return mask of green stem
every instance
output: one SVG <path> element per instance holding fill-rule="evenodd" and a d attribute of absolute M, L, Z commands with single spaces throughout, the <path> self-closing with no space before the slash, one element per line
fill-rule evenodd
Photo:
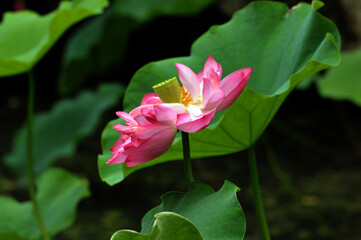
<path fill-rule="evenodd" d="M 189 137 L 188 133 L 182 131 L 182 136 L 183 152 L 184 166 L 185 176 L 187 183 L 188 187 L 194 180 L 193 179 L 191 161 L 190 154 L 190 150 Z"/>
<path fill-rule="evenodd" d="M 50 239 L 46 231 L 45 227 L 40 210 L 36 197 L 35 192 L 35 180 L 33 166 L 34 159 L 33 158 L 33 141 L 34 109 L 34 78 L 31 69 L 28 74 L 29 84 L 29 91 L 27 111 L 27 141 L 26 145 L 27 161 L 27 167 L 28 187 L 30 198 L 32 202 L 35 216 L 37 221 L 38 226 L 43 236 L 43 240 L 48 240 Z"/>
<path fill-rule="evenodd" d="M 256 160 L 254 146 L 251 146 L 248 151 L 249 164 L 250 172 L 250 177 L 252 188 L 255 206 L 256 213 L 261 230 L 262 238 L 264 240 L 271 240 L 269 232 L 266 218 L 263 207 L 261 194 L 259 182 L 258 175 Z"/>

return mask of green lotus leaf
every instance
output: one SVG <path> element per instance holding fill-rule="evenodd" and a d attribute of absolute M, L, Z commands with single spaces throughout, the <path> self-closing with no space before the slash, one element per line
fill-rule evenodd
<path fill-rule="evenodd" d="M 318 90 L 321 96 L 334 99 L 341 100 L 346 100 L 350 101 L 359 106 L 361 106 L 361 68 L 360 70 L 361 62 L 361 48 L 357 50 L 352 52 L 342 52 L 342 61 L 340 65 L 336 68 L 328 70 L 324 76 L 318 78 L 317 85 Z"/>
<path fill-rule="evenodd" d="M 185 240 L 203 240 L 199 232 L 195 226 L 191 222 L 185 218 L 175 213 L 169 212 L 162 212 L 155 215 L 155 219 L 152 231 L 148 234 L 143 234 L 130 230 L 121 230 L 117 232 L 112 236 L 111 240 L 151 240 L 162 239 Z"/>
<path fill-rule="evenodd" d="M 103 84 L 94 92 L 86 90 L 80 93 L 76 98 L 62 100 L 55 104 L 53 108 L 48 112 L 36 114 L 34 120 L 34 170 L 37 175 L 47 169 L 53 162 L 61 157 L 69 156 L 73 153 L 78 142 L 83 138 L 94 132 L 101 118 L 101 114 L 106 110 L 115 105 L 119 100 L 123 94 L 123 87 L 117 84 Z M 12 152 L 4 157 L 5 162 L 20 179 L 25 179 L 26 175 L 26 152 L 24 151 L 26 142 L 26 128 L 24 125 L 17 133 L 13 143 Z"/>
<path fill-rule="evenodd" d="M 321 70 L 338 65 L 340 60 L 340 38 L 339 33 L 335 25 L 316 11 L 310 4 L 301 3 L 290 9 L 282 2 L 265 2 L 255 1 L 236 13 L 229 22 L 220 26 L 213 26 L 191 46 L 191 56 L 170 59 L 149 63 L 135 73 L 126 91 L 124 102 L 125 111 L 129 111 L 139 105 L 143 95 L 147 92 L 152 92 L 152 85 L 178 75 L 174 63 L 183 63 L 198 72 L 202 69 L 208 56 L 212 55 L 222 66 L 224 76 L 240 68 L 249 67 L 254 69 L 244 91 L 233 105 L 222 113 L 218 114 L 216 121 L 209 127 L 199 132 L 190 134 L 191 156 L 195 158 L 214 156 L 228 154 L 244 150 L 254 144 L 266 128 L 287 96 L 299 82 Z M 117 183 L 136 170 L 152 165 L 173 160 L 182 159 L 182 149 L 181 142 L 177 138 L 167 153 L 152 161 L 133 167 L 126 167 L 124 163 L 117 165 L 105 165 L 106 160 L 110 158 L 111 154 L 109 150 L 120 135 L 111 133 L 111 126 L 107 125 L 103 133 L 103 154 L 97 159 L 101 178 L 109 184 Z"/>
<path fill-rule="evenodd" d="M 190 232 L 196 236 L 189 224 L 192 224 L 199 231 L 201 238 L 187 238 L 190 239 L 219 240 L 223 239 L 232 240 L 236 240 L 243 239 L 246 228 L 245 218 L 241 207 L 237 199 L 236 193 L 240 189 L 231 182 L 226 181 L 221 189 L 216 192 L 207 184 L 199 182 L 193 182 L 190 187 L 187 193 L 175 192 L 170 192 L 165 194 L 161 197 L 162 203 L 148 212 L 142 219 L 142 226 L 141 233 L 144 236 L 152 236 L 157 230 L 157 222 L 162 215 L 166 221 L 173 219 L 169 216 L 164 216 L 170 212 L 175 213 L 189 221 L 183 224 L 186 225 L 187 233 Z M 177 236 L 183 234 L 183 229 L 179 225 L 178 232 L 174 230 L 172 225 L 168 224 L 167 229 L 161 229 L 165 232 L 172 232 L 173 236 L 168 238 L 158 238 L 161 239 L 172 239 Z M 113 235 L 112 240 L 121 239 L 118 234 L 125 232 L 119 231 Z M 156 239 L 154 238 L 127 238 L 130 239 Z M 133 232 L 134 237 L 140 235 Z M 188 239 L 186 238 L 178 238 L 181 239 Z M 127 233 L 131 236 L 129 232 Z"/>
<path fill-rule="evenodd" d="M 107 0 L 75 0 L 73 1 L 62 1 L 57 9 L 45 15 L 41 16 L 35 12 L 27 10 L 16 12 L 6 12 L 3 17 L 3 21 L 0 25 L 0 76 L 8 76 L 18 74 L 29 71 L 46 53 L 61 35 L 70 27 L 74 24 L 85 18 L 96 14 L 100 14 L 108 4 Z"/>
<path fill-rule="evenodd" d="M 38 190 L 36 194 L 46 229 L 51 236 L 68 227 L 74 222 L 76 211 L 76 206 L 80 200 L 90 195 L 87 181 L 76 177 L 64 170 L 56 168 L 52 168 L 41 175 L 37 181 L 37 188 Z M 33 212 L 33 208 L 30 201 L 20 202 L 8 196 L 0 196 L 0 240 L 30 240 L 41 239 L 41 235 Z"/>

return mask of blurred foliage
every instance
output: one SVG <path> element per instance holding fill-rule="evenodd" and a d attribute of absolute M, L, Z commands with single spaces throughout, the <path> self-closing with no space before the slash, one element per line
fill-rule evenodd
<path fill-rule="evenodd" d="M 243 239 L 246 228 L 246 221 L 241 207 L 237 200 L 236 193 L 240 189 L 230 182 L 226 181 L 220 190 L 216 193 L 209 185 L 199 182 L 193 182 L 190 187 L 187 193 L 173 192 L 166 193 L 161 198 L 163 203 L 151 210 L 143 217 L 141 234 L 147 234 L 156 232 L 157 220 L 158 222 L 157 214 L 163 214 L 167 212 L 173 212 L 178 214 L 190 221 L 182 224 L 192 231 L 193 236 L 198 236 L 189 224 L 193 224 L 198 230 L 203 240 L 214 239 L 214 240 L 221 239 Z M 173 215 L 161 215 L 164 221 L 175 219 Z M 119 240 L 118 235 L 124 236 L 124 231 L 119 231 L 112 237 Z M 127 239 L 146 239 L 136 235 L 132 238 L 124 238 Z M 169 229 L 163 229 L 164 232 L 175 230 L 170 227 Z M 187 239 L 199 239 L 191 237 Z"/>
<path fill-rule="evenodd" d="M 104 84 L 100 86 L 96 92 L 86 91 L 81 92 L 75 99 L 65 99 L 58 102 L 54 105 L 53 109 L 49 112 L 37 114 L 35 117 L 34 134 L 34 169 L 36 174 L 39 174 L 50 166 L 57 159 L 73 154 L 78 141 L 94 132 L 101 118 L 102 113 L 118 102 L 123 94 L 123 87 L 117 84 Z M 5 162 L 19 178 L 25 180 L 26 170 L 23 166 L 26 166 L 25 143 L 26 135 L 25 126 L 17 132 L 13 145 L 13 151 L 5 157 Z"/>
<path fill-rule="evenodd" d="M 241 151 L 246 149 L 257 141 L 287 96 L 299 82 L 320 70 L 338 65 L 340 58 L 340 37 L 336 26 L 313 9 L 311 5 L 304 3 L 300 4 L 289 10 L 286 4 L 278 2 L 254 2 L 235 14 L 231 21 L 221 26 L 214 26 L 193 44 L 190 57 L 175 58 L 149 63 L 136 72 L 127 89 L 124 101 L 125 110 L 129 111 L 140 104 L 134 99 L 141 99 L 145 92 L 152 92 L 152 86 L 164 80 L 176 76 L 177 72 L 174 63 L 179 61 L 197 71 L 201 70 L 208 55 L 212 55 L 222 66 L 224 75 L 244 67 L 252 67 L 254 70 L 244 91 L 235 103 L 223 113 L 219 113 L 215 124 L 198 133 L 190 134 L 191 154 L 194 158 L 222 155 Z M 97 159 L 101 178 L 111 185 L 121 181 L 131 173 L 139 169 L 170 160 L 182 159 L 182 143 L 177 138 L 168 152 L 155 160 L 129 168 L 125 164 L 109 165 L 104 164 L 111 156 L 109 149 L 116 141 L 119 136 L 110 126 L 121 121 L 115 120 L 107 125 L 103 133 L 102 140 L 103 154 Z"/>
<path fill-rule="evenodd" d="M 322 97 L 330 98 L 338 100 L 346 100 L 350 101 L 359 106 L 361 106 L 361 48 L 351 52 L 342 52 L 342 61 L 340 65 L 336 68 L 328 70 L 325 75 L 317 79 L 317 86 L 319 93 Z"/>
<path fill-rule="evenodd" d="M 76 206 L 80 200 L 90 195 L 87 181 L 76 177 L 64 170 L 56 168 L 51 168 L 38 178 L 37 185 L 38 189 L 37 193 L 37 197 L 47 231 L 52 236 L 71 225 L 74 221 L 76 212 Z M 0 240 L 30 240 L 41 239 L 41 234 L 37 226 L 32 205 L 30 201 L 24 202 L 19 202 L 12 198 L 7 196 L 0 196 Z"/>
<path fill-rule="evenodd" d="M 134 29 L 142 24 L 147 23 L 159 16 L 166 15 L 172 16 L 185 15 L 189 15 L 198 13 L 211 4 L 215 0 L 200 0 L 196 1 L 188 0 L 155 0 L 151 1 L 147 0 L 115 0 L 108 10 L 104 14 L 93 19 L 85 24 L 78 30 L 75 33 L 69 41 L 66 48 L 63 60 L 60 78 L 59 87 L 62 92 L 66 92 L 73 91 L 79 88 L 87 78 L 95 74 L 99 74 L 103 73 L 118 60 L 124 57 L 130 33 Z M 145 41 L 153 36 L 144 36 Z"/>
<path fill-rule="evenodd" d="M 27 10 L 16 12 L 9 12 L 5 13 L 3 21 L 0 26 L 0 76 L 8 76 L 23 73 L 29 71 L 46 53 L 63 33 L 70 27 L 77 22 L 89 16 L 101 13 L 108 4 L 107 0 L 76 0 L 71 2 L 67 1 L 62 1 L 57 10 L 43 16 L 41 16 L 35 12 Z"/>

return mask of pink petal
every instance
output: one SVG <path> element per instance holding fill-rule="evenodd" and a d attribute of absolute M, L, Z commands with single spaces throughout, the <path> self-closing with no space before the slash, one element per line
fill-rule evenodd
<path fill-rule="evenodd" d="M 178 115 L 178 119 L 176 127 L 180 130 L 186 132 L 197 132 L 203 129 L 208 126 L 211 122 L 213 118 L 216 111 L 215 109 L 204 115 L 200 118 L 196 120 L 192 121 L 190 119 L 190 115 L 186 113 L 184 114 Z"/>
<path fill-rule="evenodd" d="M 145 127 L 151 124 L 144 115 L 140 114 L 134 117 L 134 118 L 137 123 L 137 125 L 144 127 Z"/>
<path fill-rule="evenodd" d="M 209 73 L 207 77 L 205 78 L 208 78 L 211 82 L 213 88 L 213 92 L 214 91 L 219 88 L 220 88 L 220 81 L 221 77 L 211 68 L 209 68 L 208 71 Z"/>
<path fill-rule="evenodd" d="M 133 124 L 137 124 L 133 117 L 129 114 L 125 112 L 119 111 L 118 112 L 117 110 L 116 115 L 119 117 L 125 120 L 127 120 L 125 121 Z"/>
<path fill-rule="evenodd" d="M 143 109 L 149 109 L 150 111 L 152 110 L 154 105 L 152 104 L 145 104 L 147 105 L 143 105 L 139 106 L 131 111 L 129 114 L 130 115 L 134 118 L 138 115 L 140 115 L 143 113 L 141 112 L 145 110 Z"/>
<path fill-rule="evenodd" d="M 204 77 L 204 69 L 203 69 L 197 74 L 198 84 L 200 84 L 201 83 Z"/>
<path fill-rule="evenodd" d="M 116 131 L 120 133 L 129 135 L 130 134 L 134 133 L 134 129 L 135 130 L 133 126 L 126 126 L 119 124 L 117 124 L 114 126 L 113 127 Z"/>
<path fill-rule="evenodd" d="M 125 148 L 127 149 L 125 150 L 133 149 L 133 147 L 137 147 L 146 140 L 137 138 L 138 135 L 134 134 L 133 134 L 131 138 L 131 144 Z"/>
<path fill-rule="evenodd" d="M 121 153 L 116 153 L 105 163 L 108 164 L 118 164 L 124 162 L 125 162 L 126 158 L 127 158 L 127 154 Z"/>
<path fill-rule="evenodd" d="M 158 120 L 156 118 L 154 107 L 150 108 L 145 108 L 141 110 L 141 113 L 146 119 L 150 124 L 157 124 L 158 122 Z"/>
<path fill-rule="evenodd" d="M 143 98 L 141 104 L 141 105 L 152 104 L 159 104 L 163 103 L 159 97 L 158 97 L 156 93 L 146 93 Z"/>
<path fill-rule="evenodd" d="M 194 101 L 197 101 L 200 93 L 200 87 L 198 82 L 198 78 L 197 76 L 191 69 L 184 65 L 179 63 L 175 63 L 176 67 L 177 68 L 180 80 L 185 88 L 188 90 L 192 97 Z"/>
<path fill-rule="evenodd" d="M 203 99 L 202 100 L 203 106 L 206 106 L 208 102 L 208 101 L 211 96 L 213 92 L 213 87 L 211 82 L 208 78 L 204 78 L 203 81 L 203 97 L 202 95 Z"/>
<path fill-rule="evenodd" d="M 128 167 L 137 165 L 151 160 L 158 157 L 166 152 L 172 144 L 173 141 L 176 135 L 177 130 L 174 128 L 166 128 L 154 135 L 150 138 L 145 141 L 135 150 L 129 153 L 128 157 L 125 161 Z"/>
<path fill-rule="evenodd" d="M 217 108 L 217 112 L 225 110 L 227 108 L 234 103 L 245 87 L 252 71 L 252 68 L 243 68 L 232 73 L 227 76 L 221 81 L 221 85 L 220 87 L 223 92 L 225 96 L 225 99 L 219 104 Z"/>
<path fill-rule="evenodd" d="M 115 144 L 112 146 L 110 150 L 113 154 L 117 152 L 122 151 L 120 150 L 124 147 L 122 145 L 125 143 L 124 136 L 120 136 L 122 137 L 119 137 Z"/>
<path fill-rule="evenodd" d="M 128 154 L 124 153 L 124 145 L 126 145 L 130 143 L 129 138 L 129 136 L 123 135 L 121 137 L 120 136 L 114 145 L 113 145 L 111 149 L 110 149 L 113 154 L 113 156 L 105 163 L 108 164 L 115 164 L 119 163 L 124 162 Z"/>
<path fill-rule="evenodd" d="M 203 77 L 208 77 L 209 72 L 210 70 L 208 69 L 213 69 L 213 70 L 218 76 L 218 78 L 221 78 L 222 76 L 222 70 L 223 72 L 221 65 L 217 63 L 211 55 L 210 55 L 207 60 L 205 64 L 204 70 Z"/>
<path fill-rule="evenodd" d="M 173 109 L 163 106 L 159 105 L 155 105 L 157 106 L 154 106 L 156 117 L 159 122 L 159 123 L 172 126 L 174 127 L 176 123 L 177 119 L 177 114 Z"/>
<path fill-rule="evenodd" d="M 148 119 L 152 120 L 152 117 L 148 115 L 154 115 L 154 105 L 150 105 L 146 104 L 148 105 L 142 105 L 134 109 L 130 112 L 130 114 L 134 119 L 137 123 L 137 125 L 142 126 L 146 126 L 150 124 L 151 124 L 152 121 L 148 121 Z"/>
<path fill-rule="evenodd" d="M 146 140 L 153 136 L 153 135 L 157 134 L 161 131 L 165 129 L 167 129 L 171 127 L 172 126 L 162 125 L 155 125 L 153 126 L 147 127 L 135 133 L 132 137 L 143 140 Z"/>
<path fill-rule="evenodd" d="M 212 95 L 209 99 L 207 103 L 204 107 L 203 112 L 207 112 L 217 108 L 222 102 L 225 98 L 225 96 L 222 90 L 221 89 L 217 89 Z"/>

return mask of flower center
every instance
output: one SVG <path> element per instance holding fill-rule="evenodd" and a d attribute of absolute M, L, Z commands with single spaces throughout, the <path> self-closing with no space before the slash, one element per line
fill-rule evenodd
<path fill-rule="evenodd" d="M 187 107 L 190 103 L 193 103 L 193 99 L 191 95 L 184 87 L 183 85 L 181 88 L 180 86 L 180 90 L 181 98 L 180 103 Z"/>
<path fill-rule="evenodd" d="M 180 85 L 175 76 L 174 78 L 164 81 L 154 86 L 153 85 L 153 89 L 160 99 L 165 103 L 180 103 L 187 107 L 194 102 L 192 96 L 189 92 L 184 86 L 180 87 Z"/>
<path fill-rule="evenodd" d="M 181 100 L 180 85 L 177 80 L 176 77 L 173 78 L 165 81 L 153 86 L 153 89 L 160 99 L 165 103 L 179 103 Z"/>

